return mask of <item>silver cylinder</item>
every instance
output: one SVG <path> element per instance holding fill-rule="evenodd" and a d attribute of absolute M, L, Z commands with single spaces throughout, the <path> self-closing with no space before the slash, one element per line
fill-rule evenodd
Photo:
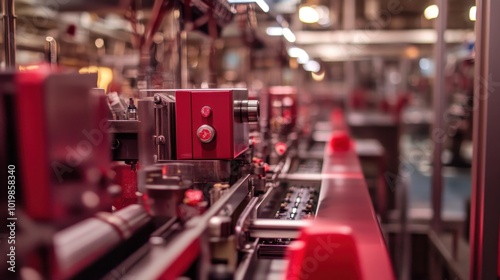
<path fill-rule="evenodd" d="M 58 48 L 57 41 L 52 37 L 48 36 L 45 40 L 45 53 L 47 61 L 52 66 L 50 67 L 54 67 L 57 65 L 58 57 Z"/>
<path fill-rule="evenodd" d="M 264 219 L 256 219 L 258 220 L 253 220 L 249 227 L 250 236 L 254 238 L 297 238 L 299 235 L 301 230 L 306 227 L 311 226 L 312 222 L 308 220 L 286 220 Z"/>
<path fill-rule="evenodd" d="M 260 112 L 259 101 L 255 100 L 239 100 L 234 102 L 234 111 L 235 119 L 241 122 L 247 123 L 252 122 L 258 122 L 260 114 Z"/>
<path fill-rule="evenodd" d="M 138 140 L 139 142 L 139 160 L 141 167 L 138 173 L 138 191 L 142 192 L 146 192 L 145 186 L 146 182 L 146 175 L 144 168 L 151 166 L 156 163 L 155 152 L 155 141 L 154 137 L 155 133 L 155 124 L 154 105 L 152 97 L 147 97 L 143 99 L 138 101 L 138 119 L 140 123 L 139 126 Z"/>
<path fill-rule="evenodd" d="M 176 153 L 175 120 L 175 101 L 170 95 L 155 94 L 154 99 L 155 104 L 154 108 L 155 130 L 155 138 L 157 161 L 171 160 L 176 158 Z"/>
<path fill-rule="evenodd" d="M 65 279 L 71 277 L 115 247 L 119 243 L 129 237 L 148 222 L 150 218 L 143 207 L 139 205 L 131 205 L 114 213 L 99 213 L 96 217 L 87 219 L 55 234 L 53 238 L 55 257 L 57 262 L 58 278 Z"/>

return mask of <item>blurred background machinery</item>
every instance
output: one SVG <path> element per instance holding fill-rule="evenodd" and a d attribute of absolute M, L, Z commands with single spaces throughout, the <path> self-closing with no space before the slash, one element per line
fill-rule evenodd
<path fill-rule="evenodd" d="M 8 272 L 10 243 L 1 242 L 0 279 L 331 279 L 330 274 L 339 279 L 498 279 L 498 220 L 495 160 L 497 131 L 494 125 L 498 72 L 495 53 L 499 43 L 493 34 L 497 4 L 489 0 L 396 1 L 388 0 L 242 0 L 138 0 L 89 1 L 77 0 L 4 0 L 0 88 L 0 147 L 2 176 L 15 169 L 16 244 L 15 273 Z M 1 195 L 2 219 L 7 222 L 10 197 Z M 2 241 L 8 241 L 10 230 L 1 230 Z"/>

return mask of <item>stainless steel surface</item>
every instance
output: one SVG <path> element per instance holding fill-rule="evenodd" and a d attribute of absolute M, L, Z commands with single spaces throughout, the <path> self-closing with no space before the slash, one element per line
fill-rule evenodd
<path fill-rule="evenodd" d="M 14 0 L 2 0 L 3 20 L 3 42 L 4 50 L 5 64 L 7 68 L 15 69 L 16 65 L 16 21 Z"/>
<path fill-rule="evenodd" d="M 178 160 L 174 161 L 161 161 L 160 164 L 165 163 L 173 162 L 184 163 L 188 163 L 193 165 L 193 179 L 195 183 L 206 183 L 225 182 L 229 182 L 230 178 L 232 174 L 233 167 L 231 161 L 227 160 Z"/>
<path fill-rule="evenodd" d="M 129 273 L 124 276 L 133 279 L 156 279 L 166 270 L 170 268 L 187 250 L 193 250 L 192 246 L 199 246 L 200 239 L 205 232 L 211 218 L 217 215 L 222 211 L 228 215 L 232 213 L 248 194 L 248 180 L 251 175 L 246 175 L 235 183 L 229 190 L 229 192 L 207 210 L 202 216 L 194 217 L 185 224 L 185 231 L 176 237 L 168 243 L 169 247 L 164 247 L 158 246 L 152 249 L 145 258 L 135 265 Z"/>
<path fill-rule="evenodd" d="M 183 201 L 185 191 L 192 185 L 193 167 L 192 165 L 185 163 L 169 163 L 165 164 L 146 167 L 144 171 L 146 172 L 146 188 L 148 195 L 148 202 L 149 202 L 152 215 L 162 217 L 172 218 L 178 216 L 180 212 L 178 207 Z"/>
<path fill-rule="evenodd" d="M 312 225 L 312 221 L 308 220 L 287 220 L 265 219 L 257 219 L 253 220 L 249 226 L 249 235 L 253 238 L 296 238 L 300 235 L 300 230 L 304 228 Z"/>
<path fill-rule="evenodd" d="M 74 226 L 59 232 L 55 234 L 53 241 L 55 254 L 59 272 L 61 278 L 68 278 L 75 274 L 87 265 L 97 258 L 87 259 L 91 256 L 101 256 L 115 246 L 122 240 L 120 234 L 115 230 L 114 226 L 96 218 L 90 218 Z"/>
<path fill-rule="evenodd" d="M 239 101 L 235 101 L 234 107 L 235 117 L 235 118 L 242 122 L 254 123 L 259 121 L 260 113 L 260 108 L 259 101 L 255 100 L 243 100 Z"/>
<path fill-rule="evenodd" d="M 272 201 L 275 196 L 277 191 L 278 191 L 278 187 L 276 187 L 269 185 L 268 189 L 267 190 L 262 197 L 259 203 L 256 205 L 254 217 L 256 218 L 261 217 L 261 216 L 265 210 L 266 206 L 269 205 L 270 201 Z"/>
<path fill-rule="evenodd" d="M 153 96 L 150 97 L 146 97 L 138 101 L 139 134 L 138 136 L 139 146 L 139 162 L 143 168 L 139 169 L 137 183 L 138 181 L 138 191 L 145 193 L 146 191 L 145 187 L 146 183 L 146 173 L 144 170 L 145 167 L 153 165 L 156 161 L 155 152 L 155 144 L 153 136 L 155 135 L 155 122 L 154 109 Z"/>
<path fill-rule="evenodd" d="M 237 249 L 241 251 L 244 250 L 246 245 L 247 245 L 248 239 L 246 231 L 252 219 L 257 219 L 256 212 L 256 206 L 259 201 L 259 197 L 253 197 L 239 217 L 236 223 L 235 227 L 236 245 Z"/>
<path fill-rule="evenodd" d="M 53 37 L 49 36 L 48 35 L 45 39 L 45 53 L 47 61 L 51 66 L 51 67 L 55 67 L 57 65 L 58 59 L 58 46 L 57 42 Z"/>
<path fill-rule="evenodd" d="M 212 205 L 216 203 L 227 191 L 227 187 L 229 187 L 225 184 L 217 183 L 213 185 L 213 186 L 209 191 L 210 204 Z"/>
<path fill-rule="evenodd" d="M 211 239 L 215 239 L 217 240 L 227 238 L 231 235 L 232 230 L 231 225 L 232 227 L 232 222 L 231 217 L 223 215 L 217 215 L 219 216 L 215 216 L 210 219 L 208 227 Z"/>
<path fill-rule="evenodd" d="M 154 94 L 154 100 L 155 104 L 154 108 L 155 130 L 155 143 L 157 151 L 156 156 L 157 161 L 168 160 L 175 159 L 175 99 L 173 96 L 165 94 Z"/>
<path fill-rule="evenodd" d="M 275 182 L 282 173 L 287 173 L 289 170 L 291 166 L 292 161 L 292 157 L 288 156 L 287 157 L 288 152 L 288 148 L 287 151 L 285 153 L 286 157 L 279 162 L 275 167 L 273 170 L 273 174 L 271 180 L 271 181 Z"/>
<path fill-rule="evenodd" d="M 435 80 L 433 92 L 433 99 L 434 121 L 432 136 L 431 137 L 434 143 L 433 158 L 432 193 L 432 206 L 433 212 L 432 225 L 434 230 L 440 232 L 441 222 L 442 198 L 443 188 L 442 165 L 442 161 L 443 145 L 446 138 L 444 123 L 445 98 L 446 92 L 445 84 L 446 46 L 444 37 L 444 33 L 446 29 L 448 2 L 447 0 L 438 0 L 439 16 L 436 20 L 437 40 L 435 48 L 435 54 L 436 67 Z"/>
<path fill-rule="evenodd" d="M 133 204 L 114 213 L 113 212 L 113 216 L 117 217 L 126 222 L 128 231 L 132 233 L 136 231 L 145 225 L 150 219 L 150 217 L 142 205 Z"/>
<path fill-rule="evenodd" d="M 500 192 L 498 185 L 500 181 L 500 172 L 498 172 L 498 156 L 500 152 L 500 133 L 498 123 L 500 116 L 500 95 L 498 94 L 500 77 L 500 56 L 497 52 L 500 48 L 500 36 L 496 33 L 500 23 L 500 18 L 497 14 L 500 9 L 500 1 L 480 0 L 477 3 L 476 44 L 474 95 L 473 137 L 474 149 L 472 185 L 470 242 L 471 254 L 470 279 L 478 280 L 497 279 L 498 259 L 499 223 L 500 215 L 498 199 Z"/>
<path fill-rule="evenodd" d="M 260 241 L 259 239 L 256 239 L 249 250 L 247 250 L 234 274 L 234 280 L 241 280 L 248 279 L 248 275 L 251 274 L 251 269 L 253 269 L 252 265 L 257 259 L 256 248 Z"/>
<path fill-rule="evenodd" d="M 74 275 L 86 266 L 93 262 L 113 248 L 124 239 L 128 238 L 139 229 L 149 222 L 150 217 L 142 206 L 138 205 L 132 205 L 112 214 L 108 212 L 105 218 L 100 217 L 87 219 L 70 227 L 56 233 L 53 238 L 54 246 L 54 251 L 57 264 L 58 275 L 60 279 L 65 279 Z"/>

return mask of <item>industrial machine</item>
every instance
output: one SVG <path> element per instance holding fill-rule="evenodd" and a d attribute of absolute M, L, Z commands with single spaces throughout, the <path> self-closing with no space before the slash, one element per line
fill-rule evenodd
<path fill-rule="evenodd" d="M 145 90 L 139 100 L 130 100 L 122 106 L 106 106 L 106 95 L 93 88 L 96 76 L 59 73 L 44 68 L 33 72 L 7 73 L 1 76 L 2 133 L 7 136 L 1 147 L 7 156 L 2 159 L 2 170 L 9 170 L 7 166 L 16 166 L 16 206 L 14 215 L 16 224 L 15 245 L 2 242 L 3 250 L 13 246 L 16 275 L 7 270 L 11 256 L 2 255 L 2 272 L 10 280 L 13 274 L 19 279 L 283 279 L 330 279 L 330 272 L 340 279 L 393 279 L 392 269 L 355 153 L 337 133 L 349 134 L 339 118 L 330 122 L 333 137 L 331 144 L 325 143 L 325 158 L 313 163 L 298 157 L 301 138 L 294 129 L 296 99 L 282 100 L 286 106 L 270 106 L 278 99 L 265 97 L 269 108 L 261 108 L 258 100 L 248 100 L 247 89 Z M 254 131 L 250 137 L 248 123 L 258 122 L 260 111 L 266 111 L 270 125 L 261 125 L 270 132 Z M 274 146 L 267 156 L 261 146 Z M 279 142 L 287 147 L 278 151 Z"/>
<path fill-rule="evenodd" d="M 160 68 L 153 39 L 167 12 L 179 21 L 170 23 L 178 49 L 178 63 L 167 67 L 178 80 L 177 87 L 183 84 L 185 31 L 198 30 L 216 39 L 225 25 L 233 19 L 236 10 L 225 1 L 154 1 L 151 18 L 134 46 L 141 55 L 137 77 L 138 99 L 123 100 L 116 94 L 95 89 L 97 76 L 69 74 L 56 69 L 57 46 L 52 38 L 48 47 L 51 67 L 40 66 L 34 71 L 4 73 L 0 74 L 0 130 L 5 136 L 0 143 L 1 169 L 9 180 L 7 200 L 2 200 L 2 218 L 10 224 L 2 233 L 1 251 L 10 252 L 0 256 L 0 279 L 63 279 L 263 279 L 269 276 L 290 279 L 329 279 L 332 272 L 340 279 L 392 279 L 393 275 L 387 252 L 355 154 L 349 145 L 323 145 L 325 157 L 311 161 L 298 156 L 309 153 L 311 136 L 301 134 L 297 128 L 298 108 L 298 91 L 292 87 L 273 87 L 251 100 L 246 89 L 161 89 L 165 82 L 154 72 Z M 81 11 L 117 9 L 122 11 L 129 7 L 134 14 L 138 7 L 130 1 L 72 1 L 60 4 L 60 10 Z M 240 25 L 255 21 L 255 11 L 248 9 L 249 18 L 238 16 Z M 8 30 L 6 38 L 14 46 L 14 30 Z M 331 130 L 345 130 L 344 126 L 330 122 Z M 213 73 L 215 62 L 212 58 L 208 66 Z M 15 59 L 13 50 L 5 55 Z"/>

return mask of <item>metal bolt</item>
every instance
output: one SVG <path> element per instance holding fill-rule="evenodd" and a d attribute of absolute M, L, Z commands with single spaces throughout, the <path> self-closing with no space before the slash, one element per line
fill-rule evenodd
<path fill-rule="evenodd" d="M 156 141 L 156 145 L 165 144 L 166 140 L 164 136 L 162 135 L 158 136 L 157 136 L 155 140 Z"/>
<path fill-rule="evenodd" d="M 155 104 L 160 104 L 161 103 L 161 99 L 159 95 L 154 95 L 154 99 L 153 100 Z"/>
<path fill-rule="evenodd" d="M 113 141 L 111 146 L 112 150 L 114 150 L 118 149 L 120 145 L 120 141 L 116 139 L 114 140 Z"/>

